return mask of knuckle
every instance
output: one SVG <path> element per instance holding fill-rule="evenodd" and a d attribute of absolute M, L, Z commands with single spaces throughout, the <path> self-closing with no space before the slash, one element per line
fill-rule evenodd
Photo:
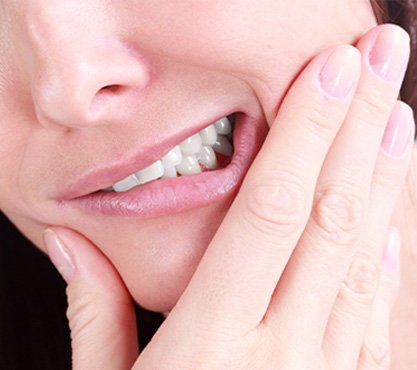
<path fill-rule="evenodd" d="M 302 126 L 307 130 L 316 135 L 327 137 L 336 131 L 336 126 L 334 123 L 334 117 L 331 108 L 327 105 L 319 104 L 318 100 L 312 103 L 311 99 L 307 98 L 308 103 L 287 104 L 285 107 L 285 115 L 293 121 Z"/>
<path fill-rule="evenodd" d="M 351 245 L 358 238 L 363 216 L 363 206 L 361 201 L 357 197 L 346 191 L 342 190 L 342 187 L 333 187 L 316 193 L 312 213 L 312 217 L 318 227 L 319 231 L 326 240 L 339 245 Z"/>
<path fill-rule="evenodd" d="M 69 322 L 69 326 L 72 340 L 79 338 L 81 338 L 88 333 L 93 324 L 99 318 L 99 311 L 97 308 L 98 295 L 94 292 L 85 291 L 81 294 L 68 294 L 68 306 L 66 314 Z"/>
<path fill-rule="evenodd" d="M 313 104 L 303 109 L 298 109 L 298 111 L 295 118 L 304 124 L 306 128 L 310 129 L 314 134 L 320 133 L 327 136 L 328 133 L 335 131 L 335 127 L 332 116 L 330 112 L 327 108 L 322 105 L 317 105 Z"/>
<path fill-rule="evenodd" d="M 383 369 L 389 369 L 391 364 L 391 353 L 389 344 L 387 338 L 384 338 L 367 338 L 364 342 L 361 352 L 360 357 L 360 363 L 370 368 Z"/>
<path fill-rule="evenodd" d="M 344 283 L 350 298 L 355 303 L 361 303 L 367 305 L 372 304 L 378 289 L 380 273 L 380 266 L 368 255 L 362 253 L 355 256 L 353 261 L 346 276 Z"/>
<path fill-rule="evenodd" d="M 403 173 L 396 168 L 392 168 L 391 166 L 384 166 L 384 168 L 377 168 L 374 173 L 373 178 L 373 184 L 377 189 L 389 194 L 394 194 L 393 190 L 400 188 L 405 181 L 406 173 Z"/>
<path fill-rule="evenodd" d="M 386 96 L 381 89 L 375 88 L 372 93 L 373 94 L 368 93 L 358 92 L 355 97 L 355 100 L 359 106 L 362 117 L 360 120 L 370 126 L 375 126 L 378 128 L 383 128 L 388 119 L 392 108 L 392 104 L 391 99 Z"/>
<path fill-rule="evenodd" d="M 299 228 L 307 214 L 307 205 L 306 193 L 299 184 L 286 181 L 273 180 L 266 184 L 255 184 L 249 188 L 246 198 L 246 203 L 243 214 L 246 220 L 251 226 L 260 231 L 282 236 L 290 235 Z"/>

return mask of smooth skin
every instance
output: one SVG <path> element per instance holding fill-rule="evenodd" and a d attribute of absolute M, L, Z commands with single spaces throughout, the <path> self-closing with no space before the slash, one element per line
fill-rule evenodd
<path fill-rule="evenodd" d="M 91 0 L 46 0 L 38 1 L 0 0 L 0 160 L 0 208 L 27 238 L 43 251 L 42 231 L 49 225 L 67 226 L 92 241 L 117 269 L 135 301 L 146 309 L 162 312 L 171 310 L 183 292 L 236 195 L 237 189 L 207 206 L 150 218 L 109 216 L 89 213 L 77 208 L 62 207 L 57 195 L 69 181 L 98 166 L 105 168 L 111 163 L 122 162 L 140 148 L 159 145 L 162 135 L 170 138 L 230 110 L 242 110 L 259 123 L 266 133 L 289 87 L 308 62 L 321 51 L 338 44 L 353 44 L 376 23 L 369 0 L 258 0 L 171 0 L 129 0 L 123 1 Z M 101 96 L 102 87 L 118 84 L 120 94 Z"/>
<path fill-rule="evenodd" d="M 399 275 L 381 262 L 384 246 L 398 236 L 394 231 L 388 232 L 391 217 L 411 159 L 414 127 L 411 108 L 397 99 L 409 52 L 409 36 L 393 24 L 374 28 L 362 37 L 356 47 L 345 45 L 326 50 L 313 59 L 298 77 L 285 97 L 263 146 L 246 177 L 239 193 L 204 255 L 188 286 L 152 341 L 138 357 L 132 299 L 117 271 L 99 249 L 80 234 L 62 227 L 51 227 L 46 233 L 47 249 L 52 259 L 68 282 L 69 316 L 72 338 L 74 369 L 196 369 L 388 369 L 390 365 L 389 317 Z M 332 62 L 343 63 L 342 82 L 352 78 L 351 90 L 344 96 L 339 91 L 328 94 L 329 78 L 337 68 Z M 372 59 L 377 55 L 390 59 L 395 54 L 400 56 L 396 73 L 386 75 Z M 387 134 L 396 122 L 400 127 L 396 142 L 403 140 L 403 149 L 387 153 Z M 381 38 L 385 41 L 376 51 L 375 46 Z M 391 256 L 391 267 L 396 265 L 395 257 Z M 66 250 L 67 260 L 58 251 Z"/>

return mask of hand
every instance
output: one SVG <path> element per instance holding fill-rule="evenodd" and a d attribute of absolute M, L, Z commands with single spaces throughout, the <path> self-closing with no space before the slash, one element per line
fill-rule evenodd
<path fill-rule="evenodd" d="M 384 25 L 371 30 L 360 41 L 356 47 L 342 46 L 323 52 L 313 59 L 295 82 L 285 98 L 263 146 L 251 168 L 231 208 L 211 243 L 186 290 L 150 343 L 138 357 L 132 300 L 116 270 L 97 248 L 82 236 L 65 228 L 53 227 L 44 234 L 49 255 L 68 282 L 69 316 L 72 339 L 74 369 L 193 369 L 368 369 L 387 368 L 388 334 L 376 329 L 387 326 L 390 311 L 386 301 L 392 300 L 393 290 L 386 294 L 395 279 L 385 268 L 383 282 L 391 275 L 391 283 L 381 284 L 382 295 L 374 301 L 379 283 L 382 251 L 395 201 L 405 177 L 410 159 L 414 124 L 411 109 L 403 103 L 396 101 L 409 52 L 408 36 L 396 26 Z M 397 243 L 387 251 L 396 270 L 395 255 Z M 397 49 L 388 41 L 396 40 Z M 388 67 L 383 61 L 392 61 Z"/>

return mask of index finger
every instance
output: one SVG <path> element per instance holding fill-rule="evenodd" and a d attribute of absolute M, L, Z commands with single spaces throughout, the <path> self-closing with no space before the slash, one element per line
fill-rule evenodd
<path fill-rule="evenodd" d="M 262 148 L 248 173 L 239 193 L 226 217 L 205 254 L 192 280 L 177 305 L 191 305 L 201 313 L 218 319 L 235 317 L 238 321 L 247 323 L 248 328 L 253 328 L 262 320 L 276 285 L 289 258 L 307 222 L 311 209 L 315 186 L 327 153 L 348 112 L 361 70 L 361 54 L 356 48 L 346 45 L 325 51 L 317 56 L 305 69 L 287 94 Z M 204 325 L 204 319 L 199 323 Z"/>

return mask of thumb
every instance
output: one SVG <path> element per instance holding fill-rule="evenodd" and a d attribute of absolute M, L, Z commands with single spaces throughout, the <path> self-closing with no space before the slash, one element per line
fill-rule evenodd
<path fill-rule="evenodd" d="M 51 227 L 44 232 L 44 240 L 47 252 L 51 260 L 68 284 L 67 288 L 68 306 L 67 315 L 71 332 L 73 370 L 87 369 L 107 369 L 122 370 L 131 369 L 138 356 L 138 350 L 135 315 L 132 299 L 114 267 L 104 255 L 89 241 L 81 235 L 71 230 L 60 227 Z"/>

